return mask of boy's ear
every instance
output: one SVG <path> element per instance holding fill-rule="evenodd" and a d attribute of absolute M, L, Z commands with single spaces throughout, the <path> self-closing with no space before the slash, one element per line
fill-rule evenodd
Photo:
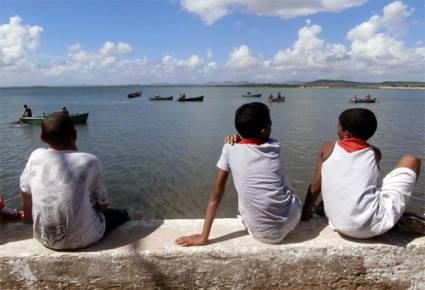
<path fill-rule="evenodd" d="M 47 142 L 42 132 L 40 135 L 40 138 L 42 142 L 47 144 Z"/>
<path fill-rule="evenodd" d="M 348 138 L 353 137 L 352 133 L 347 130 L 344 131 L 344 136 Z"/>

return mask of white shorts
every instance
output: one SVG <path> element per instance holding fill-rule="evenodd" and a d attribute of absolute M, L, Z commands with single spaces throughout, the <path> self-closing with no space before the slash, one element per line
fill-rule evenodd
<path fill-rule="evenodd" d="M 383 179 L 381 188 L 378 189 L 379 197 L 379 205 L 378 210 L 373 217 L 372 222 L 369 227 L 365 228 L 347 231 L 338 229 L 337 231 L 345 235 L 355 238 L 369 238 L 383 234 L 392 228 L 398 221 L 404 212 L 413 190 L 416 183 L 417 175 L 412 169 L 401 167 L 393 170 Z"/>

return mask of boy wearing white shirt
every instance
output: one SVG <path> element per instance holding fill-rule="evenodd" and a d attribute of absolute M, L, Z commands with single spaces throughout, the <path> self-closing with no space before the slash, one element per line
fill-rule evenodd
<path fill-rule="evenodd" d="M 227 178 L 231 171 L 235 186 L 238 193 L 238 208 L 242 222 L 252 237 L 266 243 L 280 243 L 288 233 L 292 231 L 298 223 L 301 215 L 301 206 L 298 199 L 285 176 L 283 160 L 281 160 L 279 141 L 269 139 L 271 128 L 271 121 L 268 107 L 264 103 L 254 102 L 241 106 L 235 113 L 235 126 L 242 139 L 237 136 L 232 137 L 238 141 L 236 144 L 225 144 L 220 158 L 217 164 L 218 170 L 215 188 L 211 194 L 206 212 L 204 225 L 202 233 L 178 238 L 175 243 L 184 246 L 190 246 L 207 244 L 209 235 L 216 212 L 223 195 Z"/>
<path fill-rule="evenodd" d="M 20 183 L 23 210 L 25 219 L 29 222 L 33 221 L 34 237 L 45 246 L 52 249 L 73 249 L 85 247 L 96 242 L 107 232 L 130 219 L 126 210 L 108 209 L 108 198 L 103 180 L 100 162 L 97 157 L 91 154 L 77 151 L 76 142 L 77 134 L 72 121 L 70 117 L 60 112 L 56 112 L 43 119 L 41 140 L 49 145 L 48 149 L 40 148 L 33 151 L 21 176 Z"/>

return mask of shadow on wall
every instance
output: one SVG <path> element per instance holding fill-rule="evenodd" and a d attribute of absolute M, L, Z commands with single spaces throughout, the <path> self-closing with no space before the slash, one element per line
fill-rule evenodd
<path fill-rule="evenodd" d="M 115 229 L 109 233 L 101 240 L 97 243 L 83 249 L 76 250 L 76 252 L 93 252 L 97 251 L 108 250 L 121 247 L 135 243 L 151 234 L 153 232 L 163 224 L 163 220 L 157 220 L 139 221 L 129 221 Z"/>
<path fill-rule="evenodd" d="M 0 245 L 12 242 L 14 242 L 22 240 L 32 239 L 33 237 L 33 233 L 32 224 L 28 224 L 20 222 L 12 222 L 8 223 L 0 223 Z"/>

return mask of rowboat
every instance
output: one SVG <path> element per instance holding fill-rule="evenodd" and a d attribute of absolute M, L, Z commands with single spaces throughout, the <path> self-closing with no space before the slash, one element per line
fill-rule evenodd
<path fill-rule="evenodd" d="M 285 96 L 280 97 L 282 98 L 276 97 L 278 98 L 273 98 L 270 100 L 268 101 L 273 102 L 284 102 L 285 100 Z"/>
<path fill-rule="evenodd" d="M 177 99 L 177 101 L 182 102 L 202 102 L 204 98 L 204 96 L 197 96 L 199 97 L 187 98 L 181 98 Z"/>
<path fill-rule="evenodd" d="M 149 100 L 154 101 L 169 101 L 173 100 L 173 96 L 167 97 L 154 96 L 154 97 L 149 98 Z"/>
<path fill-rule="evenodd" d="M 75 124 L 83 124 L 87 123 L 87 121 L 89 113 L 83 113 L 79 114 L 74 114 L 70 115 L 70 117 L 74 123 Z M 43 116 L 38 116 L 40 117 L 28 117 L 20 118 L 20 122 L 23 123 L 27 124 L 40 125 L 42 122 L 44 118 Z"/>
<path fill-rule="evenodd" d="M 372 98 L 374 99 L 352 99 L 350 100 L 352 104 L 353 103 L 376 103 L 376 98 Z"/>
<path fill-rule="evenodd" d="M 247 92 L 249 93 L 242 95 L 242 97 L 255 98 L 260 98 L 261 96 L 261 94 L 252 94 L 251 92 Z"/>
<path fill-rule="evenodd" d="M 128 94 L 128 98 L 133 98 L 140 97 L 142 93 L 143 92 L 140 91 L 136 92 Z"/>

